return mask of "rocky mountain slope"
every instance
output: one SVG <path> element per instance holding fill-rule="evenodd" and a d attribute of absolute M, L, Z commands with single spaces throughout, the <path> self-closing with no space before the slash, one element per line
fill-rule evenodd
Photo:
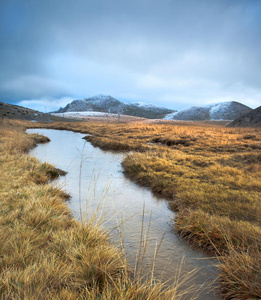
<path fill-rule="evenodd" d="M 227 126 L 230 127 L 261 127 L 261 106 L 244 115 L 236 119 L 231 123 Z"/>
<path fill-rule="evenodd" d="M 195 121 L 208 120 L 233 120 L 245 114 L 250 112 L 252 109 L 238 102 L 232 101 L 228 102 L 224 102 L 210 105 L 202 106 L 194 106 L 187 109 L 182 110 L 176 113 L 171 113 L 164 117 L 164 119 L 171 120 L 191 120 Z"/>
<path fill-rule="evenodd" d="M 104 95 L 98 95 L 82 100 L 75 100 L 68 104 L 64 108 L 60 108 L 56 113 L 72 112 L 76 112 L 91 111 L 112 113 L 140 117 L 148 118 L 152 119 L 161 118 L 170 113 L 174 112 L 174 110 L 143 103 L 134 103 L 130 104 L 128 103 L 124 103 L 110 96 Z"/>

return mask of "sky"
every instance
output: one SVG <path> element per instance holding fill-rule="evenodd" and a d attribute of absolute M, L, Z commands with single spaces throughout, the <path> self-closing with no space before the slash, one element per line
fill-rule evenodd
<path fill-rule="evenodd" d="M 261 106 L 261 0 L 86 0 L 0 0 L 0 101 L 24 106 L 45 112 L 53 111 L 75 99 L 83 99 L 98 94 L 110 95 L 123 102 L 136 102 L 140 101 L 179 110 L 194 105 L 202 105 L 226 101 L 237 101 L 254 108 Z"/>

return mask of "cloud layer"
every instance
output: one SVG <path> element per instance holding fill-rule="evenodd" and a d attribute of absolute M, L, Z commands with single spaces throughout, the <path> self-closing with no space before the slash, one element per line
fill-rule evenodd
<path fill-rule="evenodd" d="M 231 100 L 239 101 L 252 107 L 256 107 L 261 104 L 261 2 L 257 0 L 220 1 L 192 0 L 179 1 L 175 0 L 116 0 L 112 1 L 104 0 L 44 0 L 40 1 L 28 0 L 2 0 L 0 4 L 0 101 L 19 102 L 25 99 L 27 104 L 44 100 L 54 107 L 64 102 L 65 97 L 82 98 L 102 93 L 111 95 L 121 100 L 137 100 L 146 101 L 176 109 L 192 105 Z"/>

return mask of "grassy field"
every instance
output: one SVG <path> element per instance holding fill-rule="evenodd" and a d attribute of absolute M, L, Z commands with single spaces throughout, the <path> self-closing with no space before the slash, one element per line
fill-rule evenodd
<path fill-rule="evenodd" d="M 0 299 L 7 299 L 131 299 L 181 299 L 183 294 L 177 292 L 177 286 L 162 290 L 162 284 L 154 282 L 152 278 L 145 280 L 138 276 L 134 276 L 130 270 L 121 251 L 115 246 L 109 243 L 107 235 L 93 219 L 86 221 L 79 222 L 73 219 L 70 211 L 66 204 L 67 195 L 60 189 L 51 185 L 50 180 L 58 176 L 61 171 L 46 163 L 41 164 L 34 158 L 28 156 L 26 152 L 38 143 L 48 142 L 45 137 L 37 135 L 30 136 L 24 133 L 23 123 L 18 121 L 5 121 L 0 122 L 0 157 L 1 171 L 0 192 L 1 196 L 0 203 Z"/>
<path fill-rule="evenodd" d="M 121 151 L 132 151 L 123 162 L 124 173 L 139 184 L 149 187 L 156 193 L 163 195 L 168 199 L 172 209 L 179 212 L 175 221 L 175 229 L 196 247 L 200 247 L 219 256 L 221 264 L 223 289 L 226 297 L 240 299 L 261 299 L 261 293 L 261 150 L 261 129 L 227 128 L 222 125 L 207 123 L 180 122 L 157 124 L 136 123 L 122 124 L 90 123 L 63 123 L 45 124 L 36 126 L 71 130 L 90 134 L 85 138 L 94 145 L 106 150 Z"/>

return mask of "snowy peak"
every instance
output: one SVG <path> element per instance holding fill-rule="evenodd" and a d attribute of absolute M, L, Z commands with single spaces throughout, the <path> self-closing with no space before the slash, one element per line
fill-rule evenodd
<path fill-rule="evenodd" d="M 109 95 L 97 94 L 99 95 L 92 96 L 91 98 L 87 98 L 83 100 L 90 100 L 91 99 L 95 101 L 96 100 L 105 100 L 111 98 L 113 98 Z"/>
<path fill-rule="evenodd" d="M 193 106 L 187 109 L 182 110 L 178 112 L 167 115 L 164 119 L 173 120 L 191 120 L 195 121 L 206 120 L 233 120 L 251 111 L 252 109 L 238 102 L 234 101 L 228 101 L 230 102 L 225 102 L 214 104 L 203 106 Z"/>
<path fill-rule="evenodd" d="M 110 112 L 112 111 L 110 110 L 114 110 L 114 113 L 120 107 L 121 103 L 120 101 L 114 98 L 109 95 L 98 95 L 94 96 L 83 100 L 86 102 L 86 107 L 85 111 L 91 110 L 91 111 Z"/>
<path fill-rule="evenodd" d="M 104 95 L 100 94 L 102 95 L 98 95 L 88 98 L 84 99 L 83 101 L 84 101 L 88 103 L 89 102 L 95 103 L 97 105 L 103 105 L 108 103 L 117 104 L 115 103 L 120 104 L 120 101 L 114 98 L 109 95 Z"/>
<path fill-rule="evenodd" d="M 101 112 L 110 112 L 110 108 L 112 108 L 115 110 L 120 106 L 121 102 L 118 100 L 114 98 L 109 95 L 97 95 L 92 97 L 83 99 L 84 100 L 75 100 L 68 104 L 63 108 L 59 108 L 58 113 L 71 112 L 96 111 Z"/>
<path fill-rule="evenodd" d="M 213 120 L 233 120 L 238 117 L 243 115 L 246 113 L 250 112 L 252 109 L 238 102 L 234 101 L 229 101 L 231 102 L 225 102 L 214 105 L 210 108 L 210 119 Z"/>
<path fill-rule="evenodd" d="M 64 112 L 69 111 L 67 112 L 71 111 L 75 111 L 77 110 L 79 111 L 83 111 L 85 109 L 86 105 L 85 101 L 83 100 L 75 100 L 65 106 L 64 108 L 60 108 L 57 112 L 62 112 L 60 113 Z"/>
<path fill-rule="evenodd" d="M 149 104 L 143 103 L 143 102 L 128 104 L 129 103 L 124 103 L 116 99 L 109 95 L 98 95 L 82 100 L 75 100 L 68 104 L 64 108 L 60 108 L 57 112 L 59 113 L 70 112 L 76 112 L 91 111 L 113 113 L 119 113 L 125 115 L 155 119 L 153 118 L 163 118 L 167 114 L 173 112 L 173 110 L 168 109 Z"/>

